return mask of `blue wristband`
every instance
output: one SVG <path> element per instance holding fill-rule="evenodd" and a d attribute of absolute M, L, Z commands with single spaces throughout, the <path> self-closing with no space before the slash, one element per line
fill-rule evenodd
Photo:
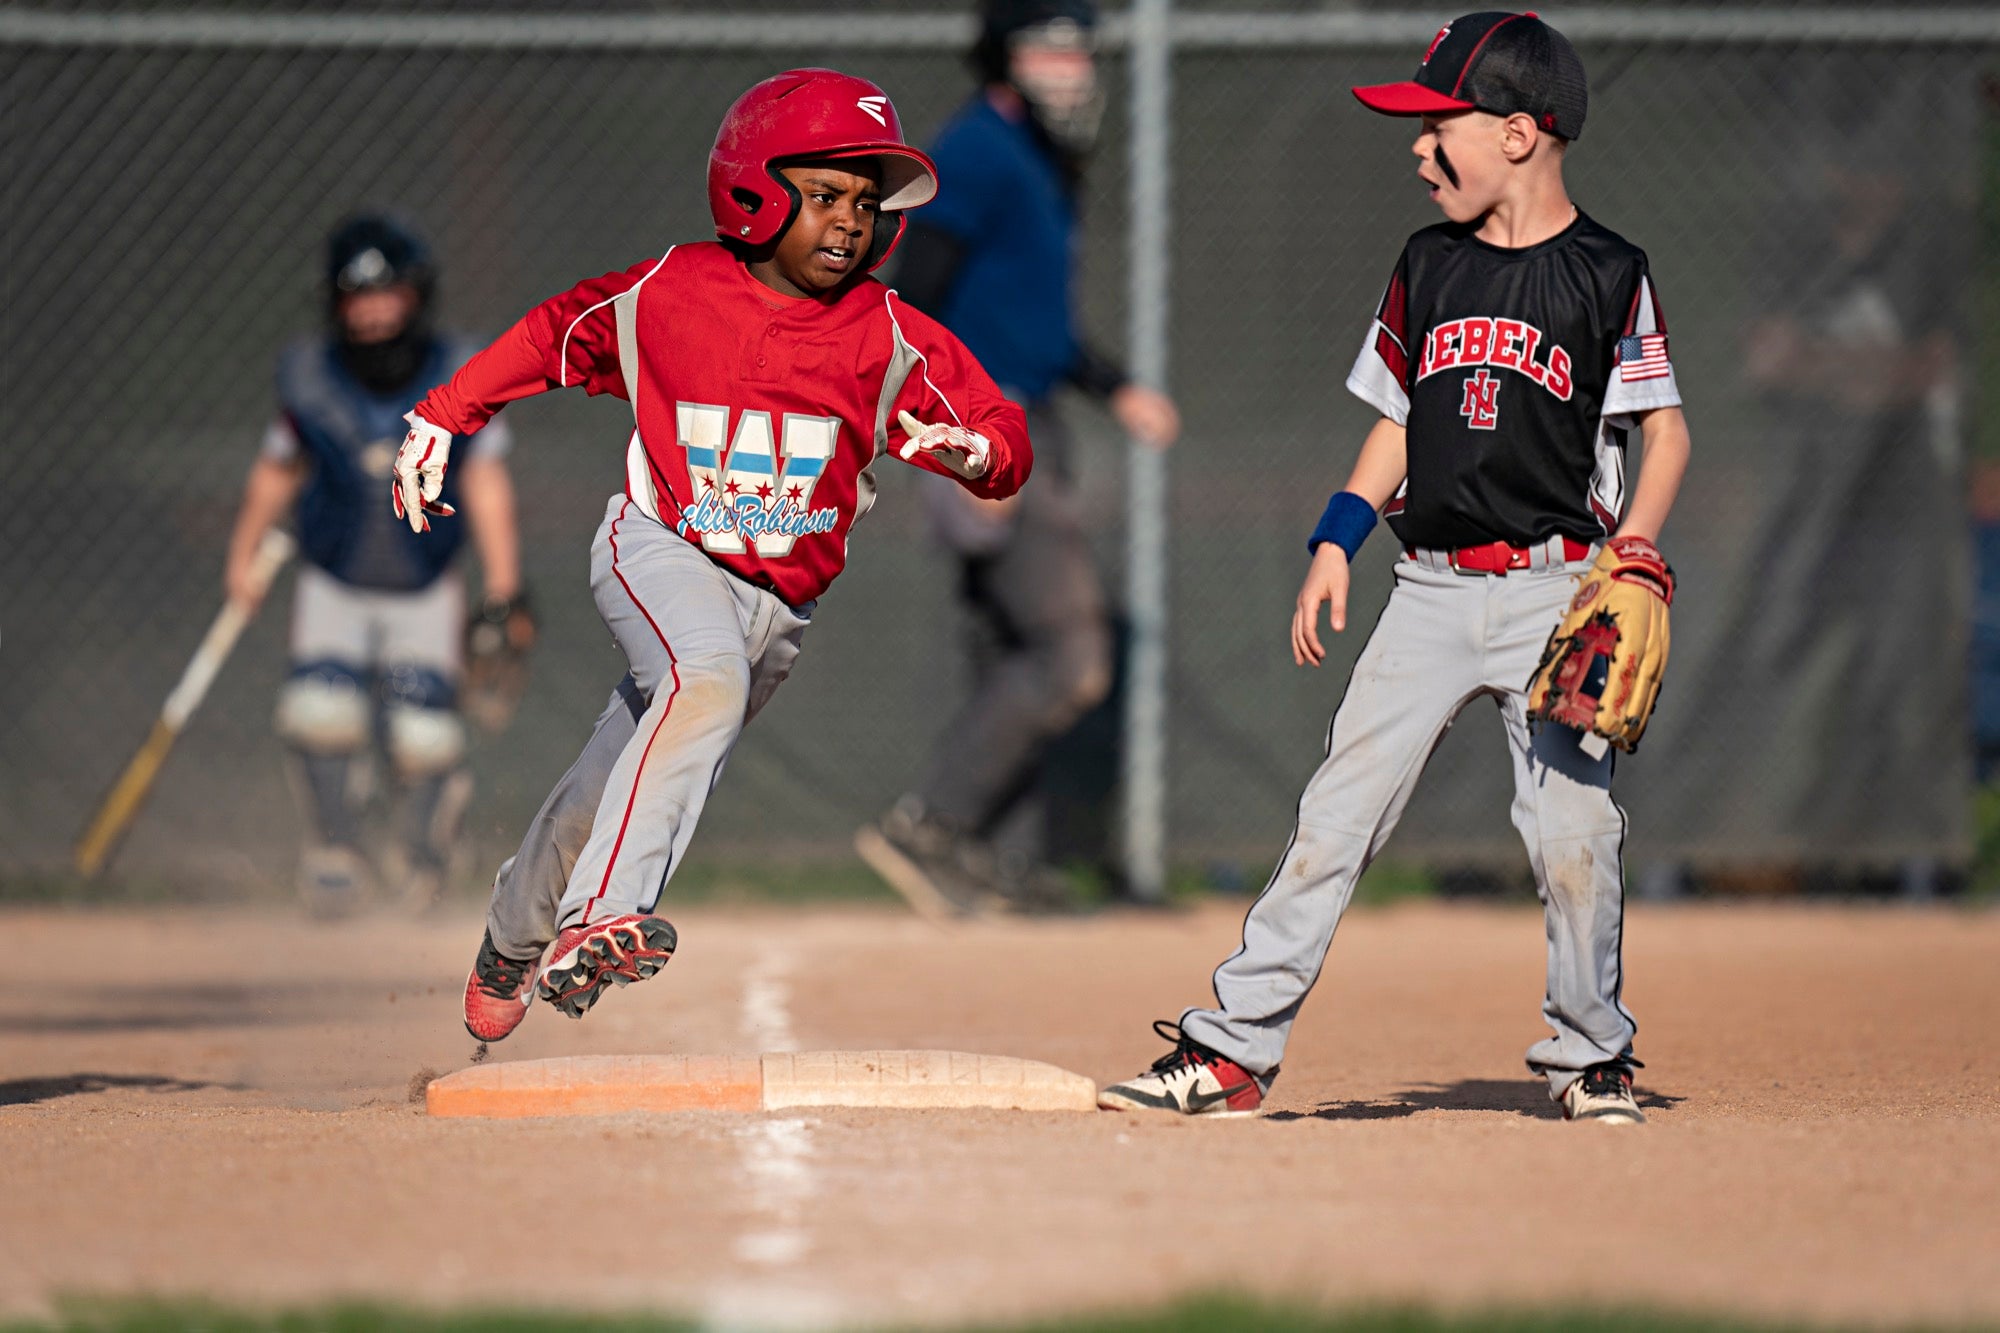
<path fill-rule="evenodd" d="M 1307 544 L 1309 553 L 1315 553 L 1321 544 L 1328 542 L 1338 545 L 1351 561 L 1377 522 L 1376 508 L 1362 497 L 1348 490 L 1333 494 Z"/>

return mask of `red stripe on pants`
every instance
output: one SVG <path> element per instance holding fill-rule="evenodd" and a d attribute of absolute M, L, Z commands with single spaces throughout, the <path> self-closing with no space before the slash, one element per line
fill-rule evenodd
<path fill-rule="evenodd" d="M 647 743 L 636 772 L 620 828 L 600 886 L 587 903 L 579 920 L 581 924 L 588 924 L 592 910 L 605 894 L 630 824 L 645 766 L 653 746 L 670 717 L 673 704 L 681 686 L 677 658 L 662 631 L 618 567 L 617 526 L 628 517 L 631 504 L 629 497 L 611 527 L 609 539 L 612 555 L 612 570 L 631 601 L 640 611 L 658 638 L 669 659 L 672 683 L 663 713 Z"/>

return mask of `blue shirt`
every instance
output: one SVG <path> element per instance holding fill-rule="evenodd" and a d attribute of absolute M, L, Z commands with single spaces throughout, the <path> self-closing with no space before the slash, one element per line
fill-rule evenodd
<path fill-rule="evenodd" d="M 1081 348 L 1074 329 L 1073 306 L 1077 222 L 1074 202 L 1060 168 L 1026 122 L 1011 122 L 981 93 L 963 107 L 939 133 L 931 151 L 940 171 L 941 193 L 919 213 L 922 225 L 954 238 L 966 248 L 962 264 L 941 308 L 934 313 L 971 351 L 1003 389 L 1029 402 L 1044 399 L 1078 362 Z"/>
<path fill-rule="evenodd" d="M 464 538 L 464 515 L 432 518 L 432 531 L 418 535 L 393 514 L 389 496 L 391 465 L 408 427 L 402 418 L 433 386 L 449 378 L 476 348 L 453 339 L 436 339 L 420 373 L 401 389 L 384 395 L 367 388 L 347 370 L 332 339 L 305 339 L 286 349 L 278 364 L 277 386 L 282 415 L 265 438 L 263 455 L 285 462 L 303 455 L 311 466 L 296 512 L 302 556 L 351 587 L 410 592 L 429 586 L 448 566 Z M 463 437 L 454 439 L 453 462 L 506 446 L 506 436 L 489 425 L 469 442 Z M 447 470 L 442 500 L 456 505 L 456 467 Z"/>

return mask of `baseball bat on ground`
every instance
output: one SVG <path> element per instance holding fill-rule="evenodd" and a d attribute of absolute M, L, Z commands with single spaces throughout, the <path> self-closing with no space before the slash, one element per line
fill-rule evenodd
<path fill-rule="evenodd" d="M 174 689 L 170 692 L 150 733 L 103 800 L 74 849 L 74 864 L 80 874 L 90 878 L 99 872 L 136 815 L 176 739 L 202 701 L 253 613 L 232 600 L 217 615 Z M 252 590 L 259 601 L 296 547 L 290 535 L 276 528 L 267 532 L 254 553 L 250 573 Z"/>

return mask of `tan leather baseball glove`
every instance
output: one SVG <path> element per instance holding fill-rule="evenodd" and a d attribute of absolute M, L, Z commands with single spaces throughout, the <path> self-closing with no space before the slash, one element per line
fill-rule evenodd
<path fill-rule="evenodd" d="M 1630 753 L 1636 749 L 1655 705 L 1670 650 L 1669 612 L 1676 582 L 1655 544 L 1641 537 L 1619 537 L 1606 543 L 1580 584 L 1563 619 L 1551 636 L 1528 688 L 1530 723 L 1554 722 L 1603 739 Z"/>

